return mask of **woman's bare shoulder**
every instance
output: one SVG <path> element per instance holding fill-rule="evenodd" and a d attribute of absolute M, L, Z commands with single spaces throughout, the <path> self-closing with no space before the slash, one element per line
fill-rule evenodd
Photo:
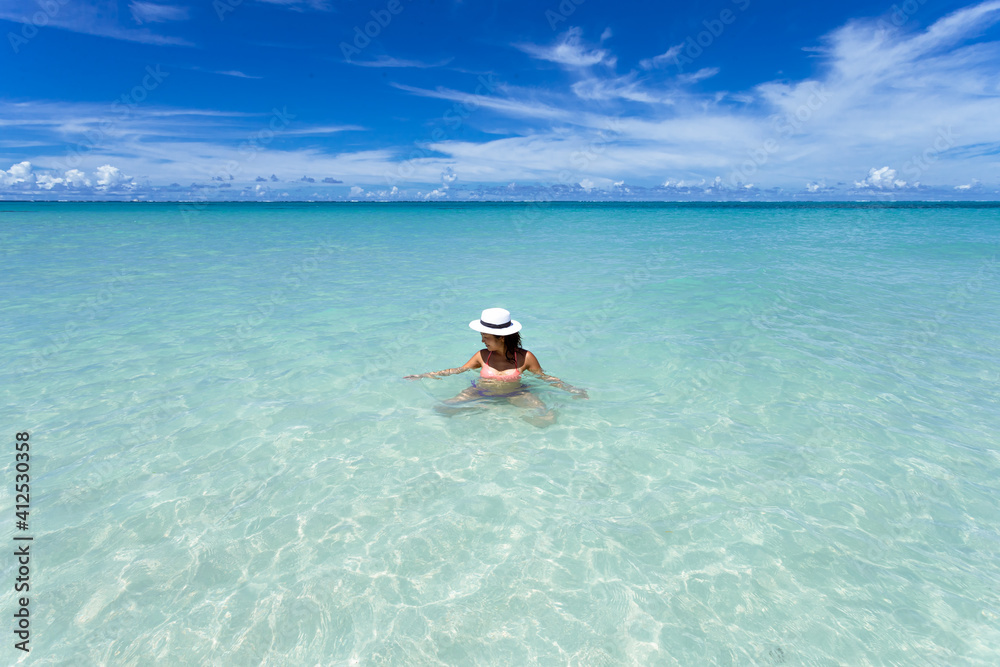
<path fill-rule="evenodd" d="M 476 351 L 470 358 L 462 367 L 464 369 L 477 368 L 485 364 L 481 355 L 481 351 Z"/>
<path fill-rule="evenodd" d="M 541 370 L 540 365 L 536 357 L 531 351 L 525 350 L 525 367 L 529 370 Z"/>

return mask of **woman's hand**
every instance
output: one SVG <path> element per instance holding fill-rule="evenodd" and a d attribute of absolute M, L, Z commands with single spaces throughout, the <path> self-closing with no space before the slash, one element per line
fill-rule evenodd
<path fill-rule="evenodd" d="M 574 399 L 590 399 L 585 389 L 574 389 L 569 392 L 574 395 L 573 396 Z"/>

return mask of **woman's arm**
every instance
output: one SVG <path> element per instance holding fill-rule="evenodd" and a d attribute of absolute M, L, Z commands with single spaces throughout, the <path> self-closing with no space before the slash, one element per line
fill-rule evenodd
<path fill-rule="evenodd" d="M 525 369 L 534 373 L 543 380 L 554 386 L 564 390 L 574 395 L 574 398 L 579 398 L 586 399 L 590 397 L 587 394 L 586 390 L 574 387 L 556 377 L 548 375 L 543 371 L 536 357 L 531 352 L 527 352 Z"/>
<path fill-rule="evenodd" d="M 461 367 L 448 369 L 416 375 L 412 375 L 404 376 L 404 379 L 437 378 L 449 375 L 458 374 L 482 365 L 481 357 L 478 351 L 472 358 Z"/>

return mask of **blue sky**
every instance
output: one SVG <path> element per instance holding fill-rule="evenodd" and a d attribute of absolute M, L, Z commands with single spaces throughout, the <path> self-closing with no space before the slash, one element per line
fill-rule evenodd
<path fill-rule="evenodd" d="M 0 196 L 6 199 L 282 200 L 649 199 L 1000 199 L 1000 0 L 968 4 L 938 1 L 809 3 L 748 0 L 674 3 L 580 0 L 522 2 L 435 0 L 213 0 L 185 1 L 0 0 Z"/>

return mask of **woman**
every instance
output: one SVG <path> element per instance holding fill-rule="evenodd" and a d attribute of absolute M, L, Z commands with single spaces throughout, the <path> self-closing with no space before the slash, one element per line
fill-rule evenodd
<path fill-rule="evenodd" d="M 460 409 L 451 406 L 484 397 L 506 398 L 511 404 L 538 410 L 538 416 L 528 420 L 537 425 L 545 425 L 554 421 L 554 416 L 540 400 L 520 384 L 523 370 L 531 371 L 543 380 L 572 394 L 577 398 L 588 398 L 586 391 L 571 386 L 552 376 L 545 374 L 535 356 L 521 346 L 520 333 L 521 323 L 511 320 L 509 311 L 501 308 L 491 308 L 483 311 L 480 319 L 470 322 L 469 327 L 481 333 L 481 340 L 486 348 L 477 352 L 461 367 L 415 375 L 405 376 L 405 379 L 434 378 L 461 373 L 471 369 L 481 368 L 480 380 L 445 402 L 446 406 L 439 406 L 438 411 L 449 414 Z"/>

